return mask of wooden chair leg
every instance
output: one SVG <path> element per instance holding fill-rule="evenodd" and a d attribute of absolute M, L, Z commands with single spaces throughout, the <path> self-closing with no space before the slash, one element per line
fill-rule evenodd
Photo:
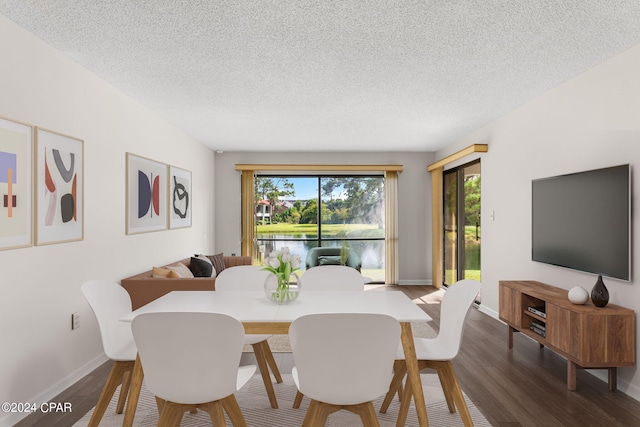
<path fill-rule="evenodd" d="M 440 369 L 436 369 L 442 389 L 447 403 L 448 408 L 450 413 L 454 413 L 456 412 L 454 399 L 450 388 L 446 383 L 446 379 L 444 376 L 444 372 Z"/>
<path fill-rule="evenodd" d="M 407 377 L 400 402 L 400 407 L 398 411 L 398 416 L 396 424 L 396 427 L 403 427 L 405 426 L 412 398 L 412 393 L 411 388 L 410 379 L 407 375 Z"/>
<path fill-rule="evenodd" d="M 278 409 L 277 399 L 273 387 L 264 351 L 264 347 L 262 343 L 257 343 L 252 345 L 256 359 L 265 387 L 270 403 L 271 407 L 274 409 Z"/>
<path fill-rule="evenodd" d="M 299 408 L 302 402 L 304 395 L 299 391 L 297 391 L 292 408 L 297 409 Z"/>
<path fill-rule="evenodd" d="M 344 410 L 346 409 L 360 416 L 361 422 L 362 420 L 363 427 L 380 427 L 379 421 L 376 415 L 376 412 L 372 402 L 367 402 L 362 404 L 345 406 Z"/>
<path fill-rule="evenodd" d="M 126 401 L 131 383 L 132 371 L 132 367 L 130 370 L 126 370 L 123 375 L 122 382 L 117 404 L 116 411 L 117 414 L 121 414 L 123 412 Z"/>
<path fill-rule="evenodd" d="M 263 348 L 266 360 L 270 368 L 270 369 L 274 376 L 277 383 L 282 383 L 283 381 L 282 377 L 268 342 L 264 340 Z"/>
<path fill-rule="evenodd" d="M 227 426 L 223 411 L 223 406 L 220 401 L 213 401 L 215 402 L 210 402 L 206 404 L 198 405 L 199 408 L 205 411 L 209 414 L 213 426 L 217 427 L 220 426 Z"/>
<path fill-rule="evenodd" d="M 247 424 L 242 413 L 238 403 L 234 395 L 233 394 L 226 397 L 221 400 L 222 405 L 228 416 L 234 427 L 247 427 Z"/>
<path fill-rule="evenodd" d="M 157 424 L 158 427 L 172 427 L 179 426 L 183 417 L 185 410 L 184 406 L 171 402 L 167 401 L 164 405 Z"/>
<path fill-rule="evenodd" d="M 386 413 L 389 406 L 395 394 L 397 393 L 399 394 L 399 398 L 401 401 L 402 385 L 402 381 L 406 375 L 407 370 L 406 365 L 403 360 L 396 360 L 394 363 L 394 375 L 390 384 L 389 390 L 385 396 L 379 412 L 382 413 Z"/>
<path fill-rule="evenodd" d="M 441 371 L 442 373 L 443 388 L 446 387 L 451 395 L 465 427 L 473 427 L 473 422 L 460 387 L 451 361 L 438 361 L 429 363 L 440 373 Z"/>
<path fill-rule="evenodd" d="M 306 412 L 302 427 L 325 427 L 329 415 L 342 409 L 343 407 L 339 405 L 333 405 L 322 402 L 311 400 L 307 414 Z"/>
<path fill-rule="evenodd" d="M 162 412 L 166 403 L 166 401 L 156 396 L 155 395 L 156 404 L 158 412 L 158 414 L 162 414 Z"/>
<path fill-rule="evenodd" d="M 303 421 L 302 427 L 313 427 L 317 422 L 319 402 L 315 401 L 316 400 L 311 400 Z"/>
<path fill-rule="evenodd" d="M 121 384 L 125 371 L 132 371 L 134 362 L 125 362 L 115 361 L 110 372 L 106 382 L 102 390 L 99 398 L 88 425 L 90 427 L 97 427 L 99 424 L 110 402 L 116 389 Z"/>

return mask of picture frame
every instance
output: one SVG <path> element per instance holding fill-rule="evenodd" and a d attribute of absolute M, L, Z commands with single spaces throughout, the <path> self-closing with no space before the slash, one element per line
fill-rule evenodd
<path fill-rule="evenodd" d="M 84 152 L 84 140 L 43 128 L 36 127 L 36 176 L 35 181 L 36 195 L 36 245 L 42 245 L 83 240 L 84 236 L 84 219 L 83 215 L 84 199 Z"/>
<path fill-rule="evenodd" d="M 169 192 L 168 196 L 169 206 L 168 210 L 169 214 L 169 228 L 173 229 L 190 227 L 192 224 L 192 202 L 191 179 L 192 175 L 190 171 L 173 166 L 169 166 Z"/>
<path fill-rule="evenodd" d="M 0 250 L 11 249 L 32 246 L 33 242 L 33 126 L 4 117 L 0 117 Z"/>
<path fill-rule="evenodd" d="M 157 231 L 166 230 L 168 218 L 167 207 L 167 201 L 168 165 L 130 153 L 126 153 L 126 184 L 126 235 Z"/>

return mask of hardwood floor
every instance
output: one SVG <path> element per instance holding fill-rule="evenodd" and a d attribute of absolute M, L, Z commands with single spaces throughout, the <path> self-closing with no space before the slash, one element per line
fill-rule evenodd
<path fill-rule="evenodd" d="M 546 349 L 540 349 L 537 343 L 520 334 L 514 335 L 514 350 L 507 350 L 507 330 L 504 324 L 472 308 L 467 321 L 461 351 L 453 363 L 463 390 L 486 417 L 492 425 L 505 427 L 518 426 L 579 426 L 640 426 L 640 403 L 620 392 L 610 392 L 606 383 L 583 371 L 577 371 L 577 391 L 572 392 L 566 389 L 566 360 Z M 54 427 L 71 426 L 95 405 L 110 368 L 110 363 L 106 363 L 52 400 L 56 402 L 72 402 L 73 412 L 56 415 L 35 413 L 18 423 L 18 427 Z M 437 330 L 439 323 L 439 302 L 442 292 L 430 286 L 372 286 L 371 291 L 401 290 L 413 299 L 434 319 L 432 326 Z M 282 373 L 289 373 L 294 363 L 290 353 L 275 353 L 276 359 Z M 244 353 L 242 363 L 252 363 L 253 353 Z"/>

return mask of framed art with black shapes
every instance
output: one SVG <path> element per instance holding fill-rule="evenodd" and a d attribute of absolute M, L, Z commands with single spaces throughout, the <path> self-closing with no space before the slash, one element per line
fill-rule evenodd
<path fill-rule="evenodd" d="M 192 176 L 191 172 L 174 166 L 169 166 L 169 228 L 172 229 L 190 227 L 192 223 L 192 193 L 191 188 Z"/>
<path fill-rule="evenodd" d="M 83 198 L 84 190 L 84 140 L 42 128 L 36 127 L 36 176 L 35 180 L 36 200 L 36 244 L 41 245 L 82 240 L 84 236 Z"/>
<path fill-rule="evenodd" d="M 126 159 L 127 165 L 126 170 L 127 174 L 126 185 L 126 234 L 133 234 L 156 231 L 166 230 L 168 218 L 167 209 L 167 197 L 168 165 L 130 153 L 126 153 Z"/>

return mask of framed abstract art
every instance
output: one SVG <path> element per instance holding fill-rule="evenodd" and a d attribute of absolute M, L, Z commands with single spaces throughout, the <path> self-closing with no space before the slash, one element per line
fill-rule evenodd
<path fill-rule="evenodd" d="M 33 130 L 32 126 L 0 117 L 0 250 L 30 246 L 32 242 L 32 204 L 33 196 L 32 185 L 33 173 L 32 169 L 33 149 L 32 138 Z"/>
<path fill-rule="evenodd" d="M 36 196 L 36 245 L 83 240 L 84 223 L 83 216 L 83 188 L 84 174 L 83 151 L 84 141 L 76 138 L 48 130 L 36 127 L 36 176 L 35 180 Z"/>
<path fill-rule="evenodd" d="M 191 172 L 170 165 L 169 172 L 169 228 L 173 229 L 178 228 L 191 227 L 192 202 L 191 181 Z"/>
<path fill-rule="evenodd" d="M 127 194 L 126 198 L 127 204 L 126 234 L 133 234 L 163 230 L 167 229 L 167 197 L 168 165 L 128 153 L 126 158 L 127 164 Z"/>

